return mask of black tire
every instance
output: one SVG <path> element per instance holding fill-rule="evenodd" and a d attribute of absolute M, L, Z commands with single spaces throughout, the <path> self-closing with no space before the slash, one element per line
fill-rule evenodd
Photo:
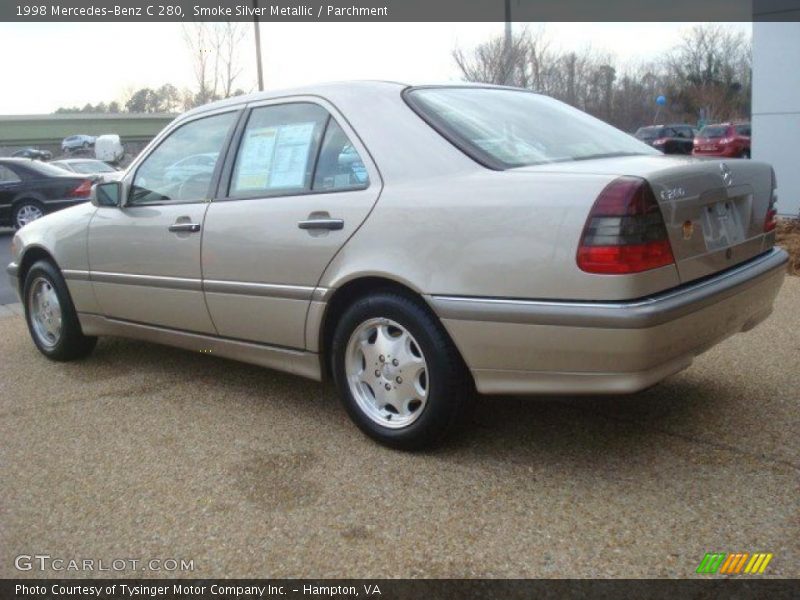
<path fill-rule="evenodd" d="M 744 149 L 741 154 L 741 158 L 746 159 L 750 159 L 751 155 L 750 154 L 750 150 L 748 149 Z"/>
<path fill-rule="evenodd" d="M 39 211 L 43 217 L 45 213 L 45 209 L 41 202 L 33 199 L 22 199 L 14 207 L 12 213 L 12 226 L 17 230 L 24 226 L 19 223 L 19 218 L 21 213 L 25 207 L 32 207 Z"/>
<path fill-rule="evenodd" d="M 57 361 L 69 361 L 82 358 L 91 353 L 97 343 L 97 338 L 83 335 L 74 306 L 63 277 L 59 271 L 50 261 L 40 260 L 30 268 L 25 278 L 23 289 L 23 301 L 26 320 L 31 337 L 39 351 L 48 358 Z M 45 279 L 55 291 L 61 311 L 61 333 L 54 345 L 46 345 L 40 338 L 33 324 L 31 312 L 31 297 L 34 281 Z"/>
<path fill-rule="evenodd" d="M 461 422 L 474 391 L 471 377 L 460 355 L 441 324 L 422 301 L 411 296 L 391 291 L 375 293 L 356 301 L 344 311 L 336 326 L 331 345 L 331 363 L 334 380 L 343 404 L 349 416 L 364 433 L 386 446 L 406 450 L 416 450 L 432 446 L 439 442 Z M 346 372 L 346 350 L 351 336 L 362 323 L 374 318 L 387 318 L 406 328 L 419 346 L 427 364 L 428 397 L 421 413 L 412 423 L 398 430 L 382 426 L 367 415 L 359 406 L 351 391 Z"/>

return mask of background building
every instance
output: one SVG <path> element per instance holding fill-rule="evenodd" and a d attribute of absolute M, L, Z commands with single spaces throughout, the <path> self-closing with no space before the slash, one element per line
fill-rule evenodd
<path fill-rule="evenodd" d="M 800 21 L 800 11 L 793 11 L 796 22 L 753 22 L 752 159 L 770 162 L 775 168 L 778 186 L 778 210 L 781 215 L 797 217 L 800 212 Z"/>

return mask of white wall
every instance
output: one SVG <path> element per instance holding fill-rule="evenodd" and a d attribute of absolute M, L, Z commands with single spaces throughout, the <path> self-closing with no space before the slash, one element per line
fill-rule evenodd
<path fill-rule="evenodd" d="M 800 212 L 800 22 L 753 22 L 753 94 L 752 117 L 752 159 L 770 162 L 775 169 L 778 187 L 778 210 L 781 215 L 797 216 Z"/>

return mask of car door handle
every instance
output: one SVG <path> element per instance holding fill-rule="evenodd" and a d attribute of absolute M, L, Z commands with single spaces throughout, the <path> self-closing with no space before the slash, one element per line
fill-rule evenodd
<path fill-rule="evenodd" d="M 298 222 L 298 228 L 306 230 L 318 229 L 335 230 L 341 230 L 344 226 L 344 219 L 324 218 L 318 218 L 316 219 L 311 219 L 303 220 Z"/>
<path fill-rule="evenodd" d="M 172 225 L 168 228 L 170 232 L 190 232 L 192 233 L 200 231 L 201 225 L 197 223 L 186 223 L 182 222 L 180 223 L 176 223 Z"/>

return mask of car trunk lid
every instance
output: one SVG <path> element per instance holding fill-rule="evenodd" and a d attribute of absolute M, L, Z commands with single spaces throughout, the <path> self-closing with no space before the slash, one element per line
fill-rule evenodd
<path fill-rule="evenodd" d="M 764 252 L 774 244 L 774 235 L 764 233 L 764 222 L 772 200 L 773 176 L 770 165 L 750 160 L 715 160 L 662 156 L 629 156 L 556 163 L 519 168 L 525 171 L 585 173 L 641 177 L 649 183 L 659 204 L 668 233 L 680 280 L 687 282 L 724 270 Z"/>

